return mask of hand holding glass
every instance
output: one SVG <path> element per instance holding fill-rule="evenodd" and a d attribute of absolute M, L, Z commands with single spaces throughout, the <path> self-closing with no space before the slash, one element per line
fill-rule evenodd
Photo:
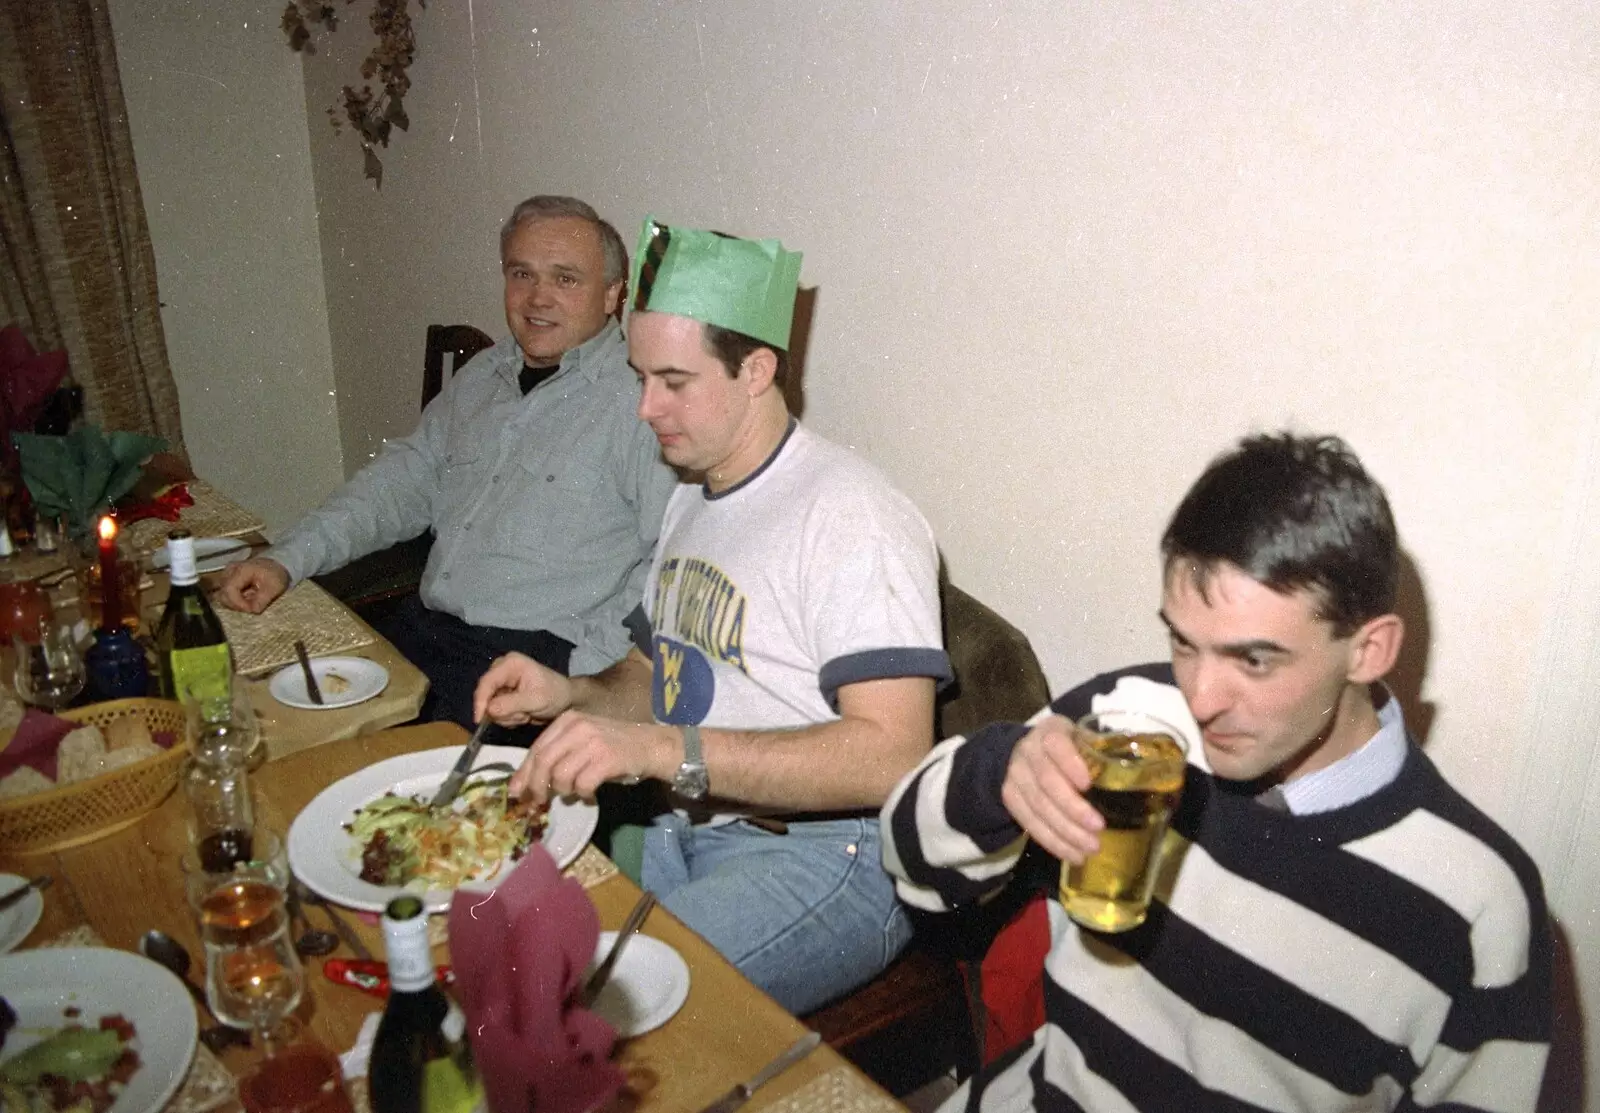
<path fill-rule="evenodd" d="M 1067 914 L 1080 925 L 1102 932 L 1124 932 L 1144 923 L 1159 870 L 1161 847 L 1172 812 L 1178 804 L 1185 777 L 1186 745 L 1179 731 L 1151 715 L 1132 712 L 1099 712 L 1084 717 L 1074 727 L 1073 738 L 1093 780 L 1085 799 L 1104 817 L 1105 827 L 1099 834 L 1100 849 L 1077 867 L 1063 863 L 1059 894 Z"/>

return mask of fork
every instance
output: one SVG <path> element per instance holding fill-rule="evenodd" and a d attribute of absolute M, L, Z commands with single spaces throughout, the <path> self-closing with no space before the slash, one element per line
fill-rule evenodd
<path fill-rule="evenodd" d="M 628 940 L 637 932 L 658 900 L 653 892 L 647 891 L 642 894 L 619 931 L 611 949 L 581 989 L 578 1002 L 580 1006 L 587 1008 L 593 1003 L 608 980 Z"/>

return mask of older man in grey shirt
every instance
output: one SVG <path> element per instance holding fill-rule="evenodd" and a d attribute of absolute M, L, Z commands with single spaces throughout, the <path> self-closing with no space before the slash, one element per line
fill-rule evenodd
<path fill-rule="evenodd" d="M 324 572 L 430 529 L 437 535 L 419 591 L 381 630 L 429 677 L 431 692 L 423 716 L 472 724 L 472 688 L 493 658 L 516 649 L 566 673 L 595 673 L 624 655 L 629 645 L 623 619 L 639 601 L 665 504 L 677 478 L 661 461 L 656 437 L 637 418 L 638 382 L 628 364 L 626 343 L 614 318 L 626 275 L 626 253 L 614 229 L 579 200 L 541 195 L 519 204 L 500 236 L 509 336 L 465 365 L 427 407 L 415 433 L 386 445 L 384 452 L 256 559 L 231 567 L 218 594 L 223 604 L 258 613 L 301 578 Z"/>

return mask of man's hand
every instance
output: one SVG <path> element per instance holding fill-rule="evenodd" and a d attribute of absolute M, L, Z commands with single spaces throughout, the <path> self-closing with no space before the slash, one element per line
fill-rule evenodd
<path fill-rule="evenodd" d="M 675 770 L 680 735 L 677 727 L 631 723 L 570 711 L 563 713 L 542 732 L 509 783 L 508 790 L 513 799 L 527 796 L 538 805 L 557 795 L 573 795 L 592 802 L 599 786 L 608 781 L 660 777 L 669 766 Z"/>
<path fill-rule="evenodd" d="M 474 720 L 480 723 L 486 716 L 502 726 L 520 726 L 536 722 L 548 722 L 569 708 L 572 702 L 572 685 L 568 678 L 522 654 L 513 652 L 495 660 L 477 684 L 473 698 Z"/>
<path fill-rule="evenodd" d="M 260 614 L 289 587 L 288 571 L 276 561 L 269 558 L 258 557 L 232 564 L 226 568 L 215 597 L 229 608 L 254 614 Z"/>
<path fill-rule="evenodd" d="M 1075 866 L 1099 849 L 1098 832 L 1104 828 L 1104 818 L 1083 798 L 1091 783 L 1090 773 L 1071 737 L 1073 725 L 1060 716 L 1051 716 L 1034 727 L 1020 740 L 1013 751 L 1002 788 L 1002 800 L 1009 812 L 1032 838 L 1053 855 Z"/>

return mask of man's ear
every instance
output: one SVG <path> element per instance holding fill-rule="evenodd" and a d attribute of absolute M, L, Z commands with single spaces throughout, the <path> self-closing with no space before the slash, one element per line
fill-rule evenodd
<path fill-rule="evenodd" d="M 622 297 L 626 284 L 625 280 L 614 283 L 607 287 L 605 294 L 605 310 L 607 316 L 616 316 L 620 319 L 620 313 L 622 302 Z"/>
<path fill-rule="evenodd" d="M 1347 678 L 1351 683 L 1370 684 L 1380 679 L 1392 669 L 1397 659 L 1404 638 L 1404 622 L 1397 614 L 1385 614 L 1372 619 L 1362 625 L 1351 637 Z"/>
<path fill-rule="evenodd" d="M 749 392 L 751 397 L 757 397 L 772 388 L 777 366 L 777 360 L 773 351 L 766 347 L 759 347 L 747 355 L 741 365 L 741 371 L 749 374 Z"/>

